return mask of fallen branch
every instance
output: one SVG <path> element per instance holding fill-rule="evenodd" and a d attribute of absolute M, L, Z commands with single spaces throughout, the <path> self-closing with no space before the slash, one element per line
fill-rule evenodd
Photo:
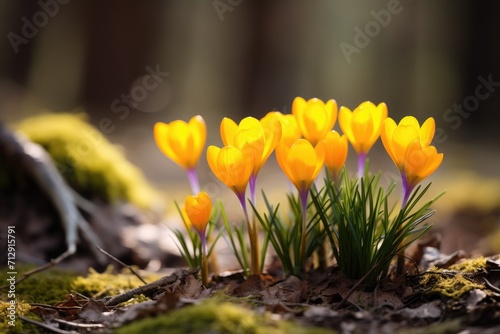
<path fill-rule="evenodd" d="M 65 237 L 67 250 L 56 258 L 47 263 L 24 274 L 17 282 L 19 282 L 36 273 L 47 269 L 54 266 L 77 251 L 78 231 L 81 231 L 84 240 L 91 245 L 101 245 L 101 241 L 81 215 L 75 203 L 75 197 L 72 190 L 66 183 L 56 168 L 49 154 L 39 145 L 30 141 L 20 134 L 14 133 L 7 128 L 4 124 L 0 122 L 0 144 L 5 152 L 6 156 L 13 161 L 35 181 L 40 188 L 48 197 L 59 214 L 63 226 L 65 230 Z M 97 260 L 102 264 L 106 260 L 102 253 L 98 252 L 94 247 L 90 247 Z"/>
<path fill-rule="evenodd" d="M 68 331 L 64 330 L 45 324 L 29 318 L 21 316 L 19 316 L 19 319 L 26 322 L 40 327 L 51 332 L 61 334 L 79 334 L 79 332 L 75 331 Z"/>
<path fill-rule="evenodd" d="M 141 294 L 146 296 L 150 295 L 154 292 L 156 292 L 158 288 L 175 283 L 177 281 L 189 276 L 197 273 L 199 269 L 179 269 L 169 276 L 165 276 L 156 281 L 142 286 L 137 288 L 132 289 L 121 294 L 113 297 L 105 302 L 105 307 L 115 306 L 132 298 L 137 295 Z"/>

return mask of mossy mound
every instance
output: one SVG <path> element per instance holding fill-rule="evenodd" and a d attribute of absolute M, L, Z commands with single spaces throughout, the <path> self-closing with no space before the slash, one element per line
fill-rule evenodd
<path fill-rule="evenodd" d="M 430 293 L 437 293 L 447 297 L 457 299 L 472 290 L 477 289 L 484 289 L 484 285 L 482 283 L 478 283 L 475 277 L 478 274 L 485 271 L 486 265 L 486 259 L 483 257 L 479 257 L 474 259 L 469 259 L 461 261 L 453 265 L 446 269 L 439 269 L 435 267 L 430 268 L 427 273 L 420 282 L 424 287 L 428 287 Z"/>
<path fill-rule="evenodd" d="M 101 132 L 86 121 L 87 117 L 84 113 L 75 114 L 60 113 L 56 114 L 48 114 L 27 118 L 14 127 L 32 141 L 39 144 L 45 148 L 51 156 L 61 174 L 66 180 L 70 186 L 85 196 L 100 198 L 109 202 L 113 202 L 121 200 L 132 203 L 142 208 L 149 208 L 158 198 L 156 193 L 148 183 L 139 169 L 128 161 L 122 151 L 106 139 Z"/>
<path fill-rule="evenodd" d="M 197 305 L 185 307 L 167 314 L 135 321 L 118 329 L 116 334 L 132 334 L 139 333 L 144 334 L 169 333 L 173 334 L 194 333 L 209 333 L 224 334 L 222 333 L 274 334 L 325 333 L 333 333 L 324 329 L 305 327 L 301 327 L 296 324 L 284 321 L 273 321 L 269 317 L 257 313 L 245 307 L 227 302 L 222 302 L 219 300 L 208 300 Z"/>

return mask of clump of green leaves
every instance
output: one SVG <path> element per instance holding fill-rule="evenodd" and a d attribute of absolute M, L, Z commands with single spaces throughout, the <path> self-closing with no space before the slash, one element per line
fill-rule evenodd
<path fill-rule="evenodd" d="M 303 232 L 301 201 L 300 196 L 288 194 L 289 213 L 285 215 L 279 213 L 280 205 L 273 207 L 269 202 L 265 194 L 263 193 L 264 200 L 268 211 L 262 215 L 253 207 L 254 213 L 264 230 L 267 239 L 269 240 L 282 264 L 283 270 L 287 274 L 292 274 L 296 276 L 300 276 L 304 273 L 308 260 L 322 242 L 323 238 L 323 233 L 319 227 L 319 217 L 317 214 L 311 215 L 306 226 L 306 230 Z M 304 253 L 301 255 L 301 248 L 302 236 L 305 232 L 306 238 L 306 245 Z M 310 202 L 309 209 L 312 209 Z"/>
<path fill-rule="evenodd" d="M 417 205 L 429 188 L 430 184 L 423 189 L 419 187 L 413 192 L 408 201 L 402 208 L 396 210 L 396 205 L 391 203 L 391 194 L 394 188 L 394 183 L 385 188 L 380 185 L 380 174 L 369 176 L 365 173 L 365 177 L 350 180 L 344 171 L 341 185 L 336 185 L 327 178 L 325 185 L 321 191 L 312 191 L 312 200 L 321 221 L 334 257 L 341 271 L 350 278 L 363 279 L 366 284 L 371 285 L 387 276 L 391 262 L 397 254 L 401 253 L 410 244 L 428 230 L 430 226 L 421 224 L 435 212 L 429 208 L 440 196 L 429 201 L 420 206 Z"/>

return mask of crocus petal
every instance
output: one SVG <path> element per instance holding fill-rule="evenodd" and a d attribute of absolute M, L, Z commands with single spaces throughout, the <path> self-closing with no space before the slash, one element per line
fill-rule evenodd
<path fill-rule="evenodd" d="M 291 179 L 293 178 L 293 174 L 288 163 L 288 158 L 290 147 L 288 147 L 285 143 L 281 142 L 277 144 L 276 151 L 276 159 L 280 167 L 288 178 L 289 178 L 292 183 L 294 183 L 295 182 Z"/>
<path fill-rule="evenodd" d="M 374 129 L 372 118 L 371 114 L 369 109 L 362 108 L 364 109 L 359 109 L 359 111 L 353 114 L 352 119 L 351 127 L 352 131 L 355 135 L 353 139 L 352 143 L 358 153 L 364 153 L 368 152 L 372 145 L 371 140 Z"/>
<path fill-rule="evenodd" d="M 393 119 L 391 118 L 387 118 L 383 123 L 381 129 L 381 139 L 384 147 L 391 158 L 395 163 L 397 166 L 397 158 L 394 152 L 394 150 L 392 146 L 393 142 L 392 140 L 393 134 L 397 127 L 397 125 Z"/>
<path fill-rule="evenodd" d="M 220 128 L 220 134 L 223 142 L 225 146 L 236 146 L 234 142 L 234 138 L 235 138 L 238 127 L 238 125 L 231 119 L 226 117 L 221 121 Z"/>
<path fill-rule="evenodd" d="M 325 143 L 325 164 L 331 176 L 336 180 L 341 170 L 345 164 L 347 158 L 348 150 L 348 144 L 347 137 L 344 135 L 340 136 L 340 134 L 334 130 L 328 133 L 324 141 Z"/>
<path fill-rule="evenodd" d="M 207 162 L 209 166 L 209 167 L 216 176 L 220 180 L 222 181 L 220 177 L 219 176 L 219 171 L 217 162 L 217 158 L 219 153 L 221 149 L 220 148 L 213 145 L 212 145 L 208 147 L 207 152 Z"/>
<path fill-rule="evenodd" d="M 265 144 L 260 160 L 254 168 L 253 174 L 256 175 L 272 153 L 275 150 L 276 146 L 281 139 L 282 133 L 282 128 L 281 123 L 277 115 L 273 115 L 268 119 L 269 123 L 268 123 L 262 119 L 260 120 L 264 133 Z"/>
<path fill-rule="evenodd" d="M 316 152 L 310 143 L 304 140 L 298 140 L 290 149 L 287 159 L 287 161 L 293 174 L 293 178 L 295 182 L 296 187 L 301 191 L 308 189 L 313 180 L 311 179 L 315 173 L 317 156 Z"/>
<path fill-rule="evenodd" d="M 429 146 L 431 143 L 435 133 L 435 120 L 431 117 L 430 116 L 423 124 L 421 128 L 420 139 L 420 140 L 422 147 Z"/>
<path fill-rule="evenodd" d="M 196 164 L 204 148 L 206 142 L 207 132 L 206 125 L 203 118 L 199 115 L 192 117 L 188 123 L 188 127 L 190 128 L 190 132 L 198 135 L 192 136 L 194 146 L 192 155 L 197 157 L 195 164 Z"/>

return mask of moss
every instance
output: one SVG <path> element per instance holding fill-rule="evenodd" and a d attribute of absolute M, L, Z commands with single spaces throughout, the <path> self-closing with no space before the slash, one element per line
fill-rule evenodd
<path fill-rule="evenodd" d="M 134 288 L 144 285 L 136 276 L 132 275 L 129 271 L 124 269 L 123 273 L 115 273 L 113 267 L 109 266 L 105 272 L 101 273 L 96 272 L 94 269 L 90 268 L 89 273 L 86 277 L 79 276 L 74 279 L 71 285 L 73 290 L 89 297 L 98 298 L 106 296 L 114 296 Z M 160 278 L 160 276 L 155 274 L 151 274 L 148 276 L 143 278 L 148 282 L 152 282 Z M 135 298 L 135 302 L 143 301 L 144 299 L 139 296 Z"/>
<path fill-rule="evenodd" d="M 100 297 L 117 295 L 133 288 L 140 287 L 143 283 L 138 278 L 125 269 L 120 273 L 116 273 L 113 267 L 109 266 L 104 273 L 99 273 L 91 268 L 86 276 L 82 276 L 75 273 L 56 269 L 52 269 L 36 274 L 21 282 L 16 287 L 16 296 L 20 297 L 28 302 L 33 302 L 51 305 L 66 299 L 65 297 L 68 293 L 77 292 L 89 297 L 99 298 Z M 22 273 L 32 269 L 32 266 L 17 266 L 18 279 Z M 143 278 L 147 281 L 151 282 L 159 278 L 159 275 L 151 274 Z M 5 282 L 7 278 L 5 269 L 0 275 L 0 281 Z M 143 301 L 145 299 L 140 297 L 135 298 L 135 302 Z"/>
<path fill-rule="evenodd" d="M 227 302 L 221 302 L 217 300 L 208 300 L 197 305 L 185 307 L 167 314 L 156 317 L 139 320 L 133 322 L 116 330 L 117 334 L 130 334 L 135 333 L 150 334 L 164 332 L 175 334 L 188 333 L 263 333 L 277 334 L 286 333 L 290 334 L 295 333 L 333 333 L 323 329 L 307 327 L 301 327 L 286 321 L 274 321 L 247 308 Z"/>
<path fill-rule="evenodd" d="M 15 295 L 16 305 L 16 316 L 15 327 L 9 326 L 8 322 L 9 308 L 9 302 L 8 295 L 0 293 L 0 319 L 4 322 L 0 324 L 0 333 L 3 329 L 15 333 L 22 333 L 26 332 L 35 333 L 34 326 L 25 323 L 19 320 L 18 316 L 25 316 L 40 321 L 39 317 L 30 312 L 31 307 L 29 303 L 37 303 L 51 305 L 66 300 L 66 295 L 75 291 L 87 296 L 104 296 L 115 295 L 130 289 L 138 287 L 144 284 L 135 276 L 128 271 L 124 269 L 122 273 L 114 273 L 114 269 L 111 265 L 104 273 L 97 273 L 94 269 L 89 269 L 89 273 L 85 278 L 74 273 L 56 269 L 52 269 L 36 274 L 21 282 L 16 287 Z M 123 304 L 129 305 L 148 300 L 145 296 L 137 296 Z M 19 279 L 21 274 L 34 268 L 32 266 L 18 265 L 17 270 Z M 158 274 L 150 274 L 143 277 L 147 282 L 151 282 L 160 278 Z M 7 278 L 7 270 L 0 270 L 0 281 L 5 282 Z M 8 293 L 5 290 L 1 292 Z"/>
<path fill-rule="evenodd" d="M 141 171 L 127 160 L 122 151 L 112 144 L 94 127 L 86 122 L 86 114 L 71 114 L 61 113 L 36 116 L 21 121 L 15 128 L 34 142 L 44 147 L 50 154 L 61 174 L 72 187 L 86 196 L 99 197 L 110 202 L 125 200 L 143 208 L 150 208 L 157 198 L 155 192 L 145 179 Z"/>
<path fill-rule="evenodd" d="M 477 258 L 464 260 L 451 266 L 445 270 L 434 267 L 430 268 L 428 273 L 424 275 L 420 282 L 431 293 L 438 293 L 447 297 L 457 299 L 461 297 L 465 294 L 474 289 L 484 289 L 484 284 L 474 282 L 474 275 L 481 273 L 485 270 L 486 260 L 483 256 Z"/>
<path fill-rule="evenodd" d="M 473 274 L 483 272 L 485 271 L 487 259 L 481 256 L 476 258 L 463 260 L 455 264 L 450 266 L 448 269 Z"/>
<path fill-rule="evenodd" d="M 35 333 L 31 331 L 31 325 L 26 325 L 23 321 L 19 319 L 19 316 L 23 316 L 31 318 L 40 321 L 39 317 L 36 316 L 30 312 L 31 307 L 28 303 L 21 299 L 17 298 L 15 300 L 15 309 L 13 310 L 9 300 L 3 296 L 0 299 L 0 318 L 2 321 L 0 327 L 6 330 L 11 333 L 21 333 L 25 332 L 30 328 L 30 333 Z"/>
<path fill-rule="evenodd" d="M 55 269 L 51 269 L 34 275 L 16 285 L 16 296 L 28 302 L 33 302 L 47 304 L 52 304 L 65 299 L 65 295 L 72 291 L 72 282 L 79 276 L 74 273 Z M 24 266 L 18 265 L 17 270 L 18 275 L 17 278 L 20 278 L 23 273 L 33 269 L 33 266 Z M 0 272 L 0 281 L 4 283 L 7 278 L 6 271 Z"/>

